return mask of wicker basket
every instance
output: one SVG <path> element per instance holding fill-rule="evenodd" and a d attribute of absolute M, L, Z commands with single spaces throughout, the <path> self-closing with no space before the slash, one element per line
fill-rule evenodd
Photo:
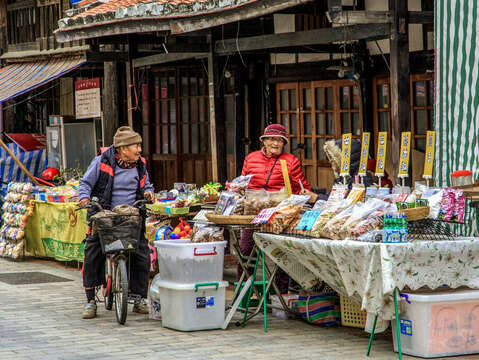
<path fill-rule="evenodd" d="M 340 296 L 341 325 L 343 326 L 360 328 L 364 329 L 366 322 L 367 312 L 361 310 L 361 306 L 347 298 Z"/>
<path fill-rule="evenodd" d="M 205 215 L 208 220 L 216 224 L 225 225 L 249 225 L 251 222 L 256 216 L 257 215 L 231 215 L 227 216 L 223 215 L 218 215 L 211 212 L 207 212 Z"/>
<path fill-rule="evenodd" d="M 406 220 L 409 221 L 414 221 L 424 219 L 428 217 L 430 210 L 431 209 L 427 206 L 423 206 L 425 207 L 419 207 L 399 210 L 400 213 L 402 213 L 406 216 Z"/>

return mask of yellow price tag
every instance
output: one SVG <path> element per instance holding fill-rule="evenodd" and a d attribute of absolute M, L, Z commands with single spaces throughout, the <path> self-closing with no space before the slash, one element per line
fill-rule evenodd
<path fill-rule="evenodd" d="M 408 177 L 408 171 L 410 155 L 411 137 L 411 132 L 403 132 L 401 136 L 400 159 L 398 176 L 401 177 Z"/>
<path fill-rule="evenodd" d="M 378 135 L 377 158 L 376 156 L 377 163 L 376 161 L 376 171 L 375 175 L 378 176 L 383 176 L 385 171 L 386 150 L 387 142 L 387 132 L 379 132 Z"/>
<path fill-rule="evenodd" d="M 427 131 L 426 138 L 426 149 L 425 153 L 424 172 L 423 177 L 426 178 L 432 178 L 434 158 L 435 154 L 435 142 L 436 132 L 434 131 Z"/>
<path fill-rule="evenodd" d="M 353 134 L 349 133 L 347 134 L 343 134 L 342 139 L 342 145 L 341 164 L 341 168 L 340 175 L 343 176 L 348 176 L 349 174 L 350 165 L 351 147 L 351 143 L 352 135 Z"/>
<path fill-rule="evenodd" d="M 288 172 L 286 160 L 280 160 L 281 170 L 282 168 L 282 173 L 285 185 L 287 195 L 288 195 L 289 198 L 292 194 L 292 189 L 289 176 L 289 172 Z"/>
<path fill-rule="evenodd" d="M 361 153 L 359 168 L 358 175 L 361 176 L 366 176 L 367 174 L 367 165 L 369 152 L 370 138 L 370 133 L 368 132 L 364 132 L 362 136 L 362 140 Z"/>

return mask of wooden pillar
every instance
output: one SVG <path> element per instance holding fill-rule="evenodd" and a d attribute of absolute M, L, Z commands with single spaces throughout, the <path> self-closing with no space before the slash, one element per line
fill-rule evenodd
<path fill-rule="evenodd" d="M 213 181 L 225 182 L 227 179 L 226 143 L 226 140 L 225 122 L 224 101 L 224 93 L 221 79 L 223 75 L 222 73 L 223 69 L 221 65 L 222 61 L 221 57 L 215 56 L 215 43 L 216 37 L 213 29 L 209 35 L 210 47 L 210 51 L 208 57 L 208 79 L 210 126 L 210 144 L 212 164 L 212 177 Z M 229 139 L 229 141 L 234 141 L 234 139 Z"/>
<path fill-rule="evenodd" d="M 150 148 L 150 130 L 149 132 L 150 124 L 150 103 L 149 88 L 149 84 L 142 84 L 141 90 L 142 106 L 141 104 L 142 110 L 142 124 L 143 152 L 143 156 L 148 159 L 151 153 Z"/>
<path fill-rule="evenodd" d="M 8 34 L 7 25 L 7 2 L 5 1 L 0 1 L 0 54 L 2 54 L 7 51 L 7 38 Z"/>
<path fill-rule="evenodd" d="M 104 62 L 104 75 L 103 98 L 103 112 L 104 146 L 110 146 L 113 142 L 113 137 L 119 125 L 119 111 L 118 113 L 119 105 L 118 93 L 119 91 L 117 63 L 115 62 Z M 113 50 L 112 48 L 107 50 Z"/>
<path fill-rule="evenodd" d="M 401 132 L 411 130 L 410 115 L 410 78 L 409 55 L 408 26 L 408 10 L 407 1 L 399 0 L 389 0 L 389 8 L 393 15 L 393 21 L 391 25 L 390 52 L 390 79 L 391 101 L 391 122 L 392 154 L 393 176 L 397 183 L 398 168 L 400 157 L 400 148 Z"/>
<path fill-rule="evenodd" d="M 126 63 L 126 86 L 127 108 L 127 112 L 128 126 L 133 127 L 133 108 L 139 104 L 133 104 L 132 95 L 132 87 L 134 83 L 133 78 L 135 69 L 133 68 L 132 63 L 133 58 L 136 56 L 137 50 L 137 46 L 136 42 L 132 39 L 131 35 L 127 35 L 128 47 L 128 60 Z"/>

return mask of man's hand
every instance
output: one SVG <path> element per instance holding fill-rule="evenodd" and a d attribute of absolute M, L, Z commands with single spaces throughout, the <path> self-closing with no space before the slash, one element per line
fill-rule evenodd
<path fill-rule="evenodd" d="M 144 196 L 147 201 L 151 203 L 154 201 L 154 193 L 150 192 L 145 192 Z"/>
<path fill-rule="evenodd" d="M 85 198 L 81 199 L 79 203 L 79 207 L 83 208 L 87 206 L 87 205 L 90 201 L 90 199 L 88 198 Z"/>

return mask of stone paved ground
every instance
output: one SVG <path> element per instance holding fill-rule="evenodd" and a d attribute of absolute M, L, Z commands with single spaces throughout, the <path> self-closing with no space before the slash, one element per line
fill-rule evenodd
<path fill-rule="evenodd" d="M 245 328 L 238 328 L 232 324 L 227 331 L 207 331 L 184 333 L 162 328 L 161 322 L 147 319 L 146 315 L 129 313 L 126 325 L 122 327 L 116 323 L 113 312 L 106 311 L 100 303 L 98 318 L 91 320 L 82 320 L 80 315 L 84 299 L 79 271 L 50 262 L 28 260 L 17 264 L 0 258 L 0 273 L 30 271 L 40 271 L 74 280 L 67 282 L 27 285 L 9 285 L 0 281 L 0 359 L 101 359 L 105 358 L 120 359 L 271 359 L 367 359 L 364 355 L 368 340 L 367 334 L 360 330 L 342 327 L 326 329 L 312 326 L 296 320 L 285 321 L 269 317 L 269 332 L 264 334 L 261 315 L 249 322 Z M 397 355 L 392 352 L 392 342 L 390 334 L 377 336 L 370 359 L 396 359 Z M 459 357 L 463 360 L 479 359 L 478 355 Z M 404 359 L 414 359 L 405 355 Z"/>

